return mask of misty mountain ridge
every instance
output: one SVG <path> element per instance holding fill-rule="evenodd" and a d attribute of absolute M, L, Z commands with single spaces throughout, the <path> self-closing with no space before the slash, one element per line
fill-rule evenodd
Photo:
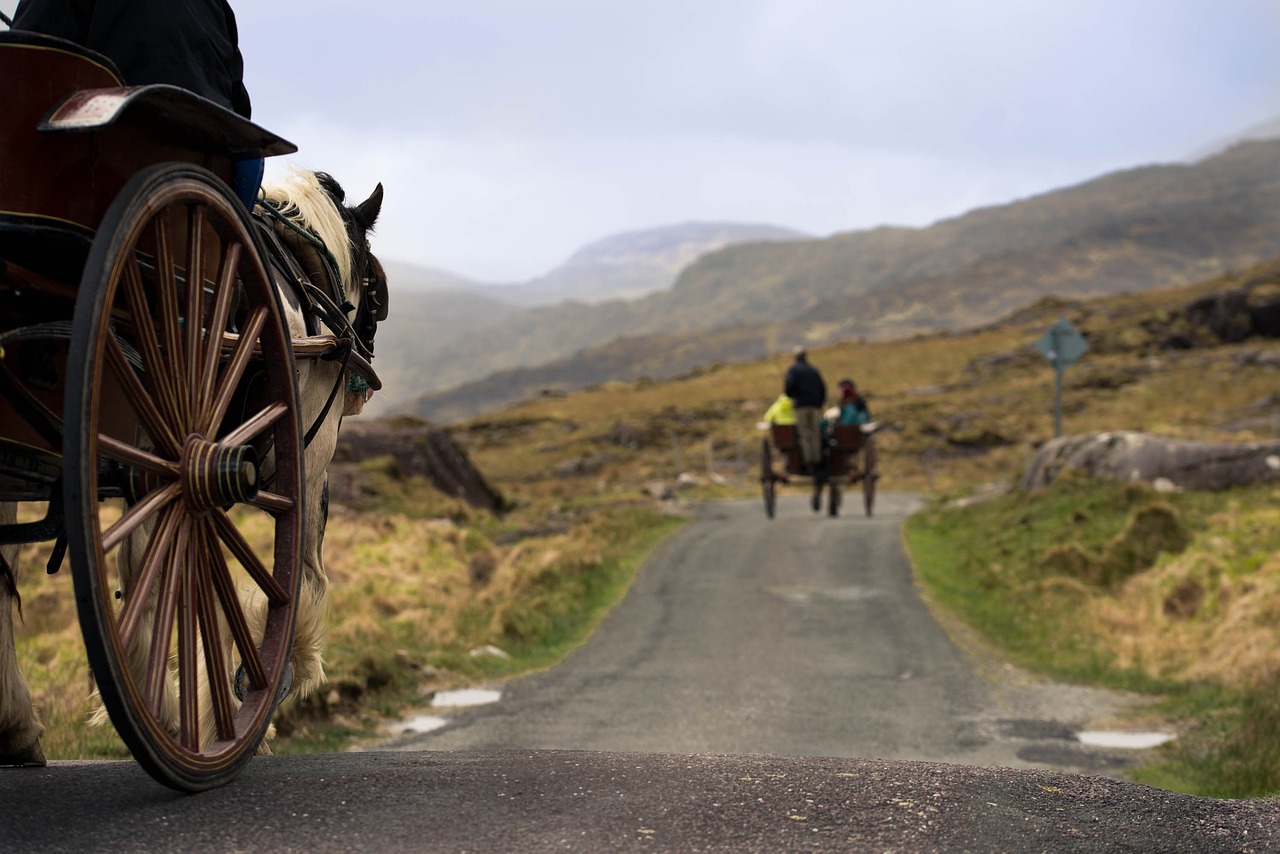
<path fill-rule="evenodd" d="M 630 300 L 670 288 L 684 268 L 700 257 L 728 246 L 748 242 L 809 239 L 810 235 L 795 230 L 768 225 L 750 224 L 690 222 L 616 234 L 588 244 L 546 275 L 518 285 L 494 286 L 489 293 L 511 302 L 530 307 L 572 301 L 594 304 L 613 299 Z"/>
<path fill-rule="evenodd" d="M 465 347 L 467 338 L 477 334 L 509 344 L 520 330 L 539 323 L 537 312 L 575 312 L 602 302 L 627 300 L 670 288 L 683 268 L 704 254 L 747 241 L 804 240 L 807 236 L 795 230 L 759 224 L 689 222 L 682 224 L 627 232 L 607 237 L 583 247 L 550 273 L 522 284 L 485 284 L 441 270 L 392 260 L 385 265 L 393 293 L 391 315 L 380 327 L 377 340 L 378 370 L 389 389 L 370 402 L 370 414 L 389 412 L 390 404 L 407 398 L 390 389 L 413 389 L 408 396 L 478 377 L 465 365 L 440 369 L 449 357 L 442 354 L 450 347 Z M 515 351 L 502 366 L 546 359 L 545 350 Z M 435 372 L 425 369 L 429 364 L 438 366 Z M 551 357 L 572 351 L 554 351 Z"/>
<path fill-rule="evenodd" d="M 680 271 L 698 257 L 733 244 L 758 241 L 812 239 L 810 234 L 773 225 L 694 221 L 614 234 L 585 245 L 548 273 L 521 283 L 480 282 L 442 269 L 393 260 L 384 265 L 398 292 L 439 291 L 466 291 L 476 295 L 527 307 L 573 301 L 591 304 L 613 299 L 632 299 L 671 287 Z"/>
<path fill-rule="evenodd" d="M 546 388 L 577 388 L 611 379 L 669 376 L 713 362 L 759 357 L 803 340 L 815 345 L 857 336 L 884 338 L 979 325 L 1047 295 L 1070 298 L 1188 283 L 1280 255 L 1280 139 L 1244 143 L 1198 163 L 1146 166 L 1114 173 L 1072 187 L 974 211 L 920 229 L 889 227 L 839 234 L 823 239 L 735 245 L 703 256 L 683 270 L 673 288 L 632 301 L 533 309 L 504 317 L 500 329 L 481 328 L 443 347 L 410 385 L 429 393 L 403 409 L 437 420 L 451 420 L 510 403 Z"/>

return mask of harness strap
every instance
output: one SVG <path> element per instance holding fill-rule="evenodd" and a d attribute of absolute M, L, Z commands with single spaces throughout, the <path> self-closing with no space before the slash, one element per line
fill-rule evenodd
<path fill-rule="evenodd" d="M 306 320 L 309 334 L 317 334 L 320 322 L 327 326 L 340 338 L 346 338 L 340 347 L 342 366 L 324 406 L 304 435 L 304 448 L 309 447 L 330 412 L 338 394 L 342 391 L 352 355 L 351 341 L 355 339 L 354 331 L 344 312 L 325 291 L 312 283 L 292 248 L 306 245 L 299 241 L 287 239 L 285 235 L 291 233 L 278 229 L 279 217 L 270 222 L 261 217 L 254 217 L 263 235 L 274 272 L 291 286 L 297 296 Z M 315 264 L 320 255 L 313 251 L 308 254 Z"/>

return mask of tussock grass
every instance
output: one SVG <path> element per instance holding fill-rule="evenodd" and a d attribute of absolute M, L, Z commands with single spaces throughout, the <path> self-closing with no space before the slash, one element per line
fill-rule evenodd
<path fill-rule="evenodd" d="M 1075 476 L 1035 494 L 1018 493 L 961 509 L 938 503 L 908 522 L 905 530 L 918 570 L 930 593 L 1022 663 L 1060 677 L 1164 695 L 1168 714 L 1182 721 L 1184 736 L 1164 749 L 1159 765 L 1137 771 L 1138 778 L 1176 790 L 1236 797 L 1280 794 L 1280 729 L 1274 702 L 1280 678 L 1280 648 L 1275 634 L 1280 605 L 1280 494 L 1274 485 L 1245 486 L 1225 494 L 1196 493 L 1159 495 L 1140 486 L 1092 482 Z"/>

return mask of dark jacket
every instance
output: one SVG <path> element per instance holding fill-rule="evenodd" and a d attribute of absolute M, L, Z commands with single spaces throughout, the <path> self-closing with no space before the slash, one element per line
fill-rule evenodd
<path fill-rule="evenodd" d="M 826 400 L 826 387 L 819 371 L 806 361 L 796 360 L 787 371 L 784 382 L 784 393 L 793 399 L 796 407 L 822 407 Z"/>
<path fill-rule="evenodd" d="M 14 14 L 13 29 L 32 31 L 65 39 L 111 58 L 128 86 L 162 83 L 180 86 L 249 118 L 252 112 L 249 96 L 243 82 L 243 59 L 238 46 L 238 32 L 234 13 L 225 0 L 21 0 Z"/>

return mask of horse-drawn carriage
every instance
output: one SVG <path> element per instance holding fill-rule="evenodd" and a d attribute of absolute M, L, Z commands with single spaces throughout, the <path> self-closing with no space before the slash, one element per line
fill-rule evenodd
<path fill-rule="evenodd" d="M 230 780 L 265 743 L 274 711 L 288 691 L 319 683 L 325 585 L 320 559 L 326 467 L 351 388 L 380 387 L 368 363 L 376 321 L 385 317 L 385 279 L 364 238 L 381 205 L 381 187 L 362 205 L 346 207 L 336 183 L 311 175 L 321 202 L 279 197 L 271 223 L 251 216 L 227 185 L 235 160 L 291 153 L 296 147 L 226 109 L 173 86 L 125 87 L 108 59 L 63 41 L 22 32 L 0 32 L 0 376 L 0 659 L 0 765 L 45 764 L 29 692 L 14 662 L 12 605 L 18 544 L 54 541 L 47 571 L 56 572 L 68 552 L 77 609 L 94 681 L 109 719 L 140 764 L 156 779 L 179 790 L 203 790 Z"/>
<path fill-rule="evenodd" d="M 825 435 L 823 460 L 815 466 L 805 467 L 802 461 L 796 426 L 773 424 L 769 426 L 770 436 L 762 439 L 761 480 L 766 515 L 771 519 L 775 516 L 777 484 L 808 478 L 812 481 L 811 506 L 814 512 L 820 511 L 823 490 L 828 492 L 827 507 L 830 516 L 838 516 L 844 485 L 862 484 L 866 516 L 872 516 L 876 484 L 879 474 L 873 436 L 877 428 L 875 423 L 845 425 L 833 424 Z M 781 474 L 774 469 L 772 446 L 776 448 L 784 463 Z"/>

